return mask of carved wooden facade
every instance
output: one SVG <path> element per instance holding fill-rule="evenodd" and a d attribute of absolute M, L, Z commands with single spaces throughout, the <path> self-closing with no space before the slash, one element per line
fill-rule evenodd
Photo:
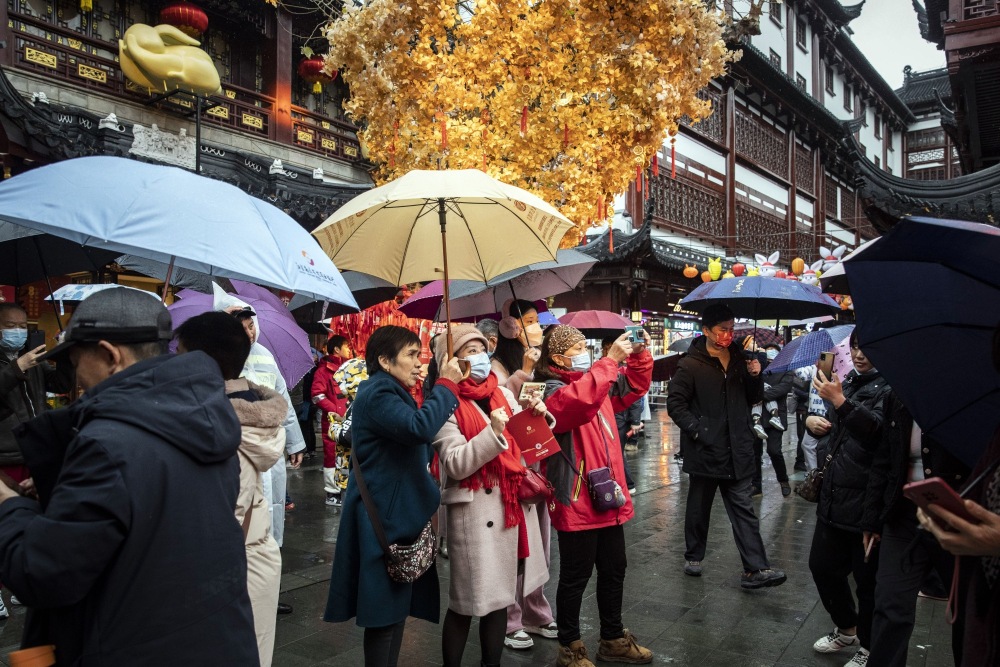
<path fill-rule="evenodd" d="M 237 0 L 199 0 L 198 4 L 209 16 L 209 29 L 200 38 L 203 48 L 212 56 L 222 79 L 223 94 L 211 99 L 217 104 L 204 113 L 202 122 L 243 135 L 287 144 L 323 157 L 359 167 L 367 166 L 353 125 L 344 117 L 341 104 L 348 91 L 338 78 L 317 96 L 294 72 L 301 43 L 294 40 L 293 18 L 262 1 L 244 2 Z M 149 102 L 150 92 L 125 79 L 118 62 L 118 40 L 133 23 L 156 24 L 161 3 L 144 0 L 93 0 L 93 11 L 81 13 L 79 0 L 1 0 L 0 27 L 8 46 L 0 52 L 0 66 L 39 74 L 80 89 L 83 94 L 96 93 L 138 105 Z M 183 115 L 192 113 L 193 101 L 177 95 L 157 105 L 163 113 Z"/>

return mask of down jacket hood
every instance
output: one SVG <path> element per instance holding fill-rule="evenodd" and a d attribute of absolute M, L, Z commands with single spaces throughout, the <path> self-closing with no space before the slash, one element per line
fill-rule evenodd
<path fill-rule="evenodd" d="M 283 456 L 285 436 L 283 425 L 287 412 L 287 401 L 276 391 L 249 382 L 244 379 L 226 381 L 226 391 L 242 427 L 242 440 L 239 451 L 258 472 L 266 472 Z M 249 400 L 231 395 L 236 392 L 252 392 L 258 400 Z"/>
<path fill-rule="evenodd" d="M 108 419 L 129 424 L 153 433 L 197 461 L 204 463 L 222 462 L 233 456 L 240 443 L 240 426 L 236 415 L 224 392 L 224 385 L 218 365 L 205 353 L 198 351 L 179 355 L 164 355 L 139 362 L 92 388 L 73 409 L 78 410 L 76 423 L 80 424 L 95 419 Z M 177 419 L 178 415 L 185 415 L 183 420 Z"/>

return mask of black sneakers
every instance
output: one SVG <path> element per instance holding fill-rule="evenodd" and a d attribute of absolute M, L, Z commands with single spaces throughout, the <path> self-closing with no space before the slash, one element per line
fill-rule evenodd
<path fill-rule="evenodd" d="M 745 589 L 755 589 L 778 586 L 785 582 L 787 578 L 784 572 L 780 570 L 770 569 L 766 569 L 753 572 L 745 572 L 742 576 L 741 587 Z"/>

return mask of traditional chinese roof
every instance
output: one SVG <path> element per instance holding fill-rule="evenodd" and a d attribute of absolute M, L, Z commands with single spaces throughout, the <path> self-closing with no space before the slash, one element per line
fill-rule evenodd
<path fill-rule="evenodd" d="M 616 229 L 612 234 L 614 241 L 613 253 L 609 245 L 609 231 L 607 230 L 586 244 L 576 249 L 604 264 L 626 263 L 639 264 L 645 262 L 664 267 L 681 270 L 689 263 L 704 267 L 712 258 L 708 254 L 669 242 L 652 236 L 652 229 L 648 216 L 642 226 L 630 235 Z M 724 262 L 727 269 L 730 264 Z"/>
<path fill-rule="evenodd" d="M 905 75 L 903 86 L 895 91 L 900 98 L 912 109 L 935 105 L 939 99 L 946 102 L 951 99 L 952 91 L 947 68 L 942 68 L 920 72 L 913 72 L 908 66 L 904 71 Z"/>
<path fill-rule="evenodd" d="M 136 140 L 133 123 L 116 122 L 112 128 L 98 116 L 80 108 L 41 101 L 30 103 L 13 87 L 0 68 L 0 127 L 9 144 L 19 147 L 19 152 L 40 164 L 89 155 L 113 155 L 157 163 L 155 159 L 138 157 L 130 151 Z M 314 177 L 313 170 L 286 164 L 277 170 L 272 158 L 202 141 L 201 175 L 230 183 L 282 209 L 308 230 L 315 228 L 339 207 L 358 194 L 371 188 L 370 184 L 329 183 Z"/>
<path fill-rule="evenodd" d="M 838 27 L 843 27 L 849 24 L 851 21 L 860 17 L 865 1 L 866 0 L 862 0 L 854 5 L 846 6 L 836 0 L 818 0 L 817 3 L 830 18 Z"/>

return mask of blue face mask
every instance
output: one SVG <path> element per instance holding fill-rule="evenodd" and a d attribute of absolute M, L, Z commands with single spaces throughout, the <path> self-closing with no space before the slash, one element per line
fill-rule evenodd
<path fill-rule="evenodd" d="M 471 366 L 470 373 L 470 378 L 477 382 L 482 382 L 488 377 L 491 371 L 491 362 L 489 356 L 485 351 L 465 358 L 464 360 L 468 362 Z"/>
<path fill-rule="evenodd" d="M 571 369 L 574 371 L 585 372 L 589 370 L 592 364 L 589 352 L 584 352 L 567 358 L 571 361 Z"/>
<path fill-rule="evenodd" d="M 0 338 L 0 348 L 12 352 L 17 351 L 23 348 L 27 341 L 27 329 L 20 328 L 2 330 L 2 338 Z"/>
<path fill-rule="evenodd" d="M 779 352 L 778 350 L 774 349 L 768 349 L 766 352 L 767 359 L 770 360 L 774 360 L 777 356 Z"/>

